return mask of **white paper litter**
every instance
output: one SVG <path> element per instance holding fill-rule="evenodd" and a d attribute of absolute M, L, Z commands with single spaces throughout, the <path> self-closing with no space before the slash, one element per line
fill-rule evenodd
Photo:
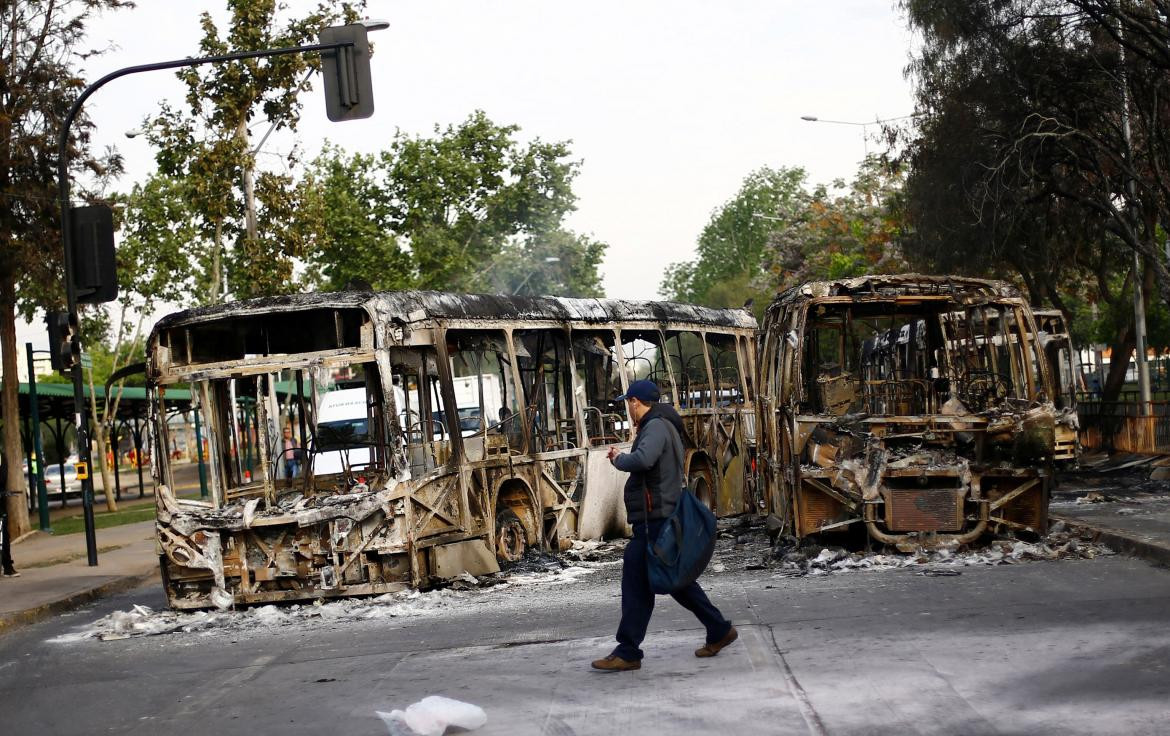
<path fill-rule="evenodd" d="M 388 713 L 380 711 L 375 711 L 386 725 L 391 736 L 442 736 L 450 726 L 468 731 L 482 727 L 488 721 L 485 711 L 478 706 L 442 696 L 433 695 L 426 697 L 402 710 L 394 710 Z"/>

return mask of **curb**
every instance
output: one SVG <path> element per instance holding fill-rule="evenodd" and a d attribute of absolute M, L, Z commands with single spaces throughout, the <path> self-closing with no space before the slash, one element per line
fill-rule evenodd
<path fill-rule="evenodd" d="M 155 578 L 158 573 L 157 569 L 146 573 L 120 577 L 89 589 L 77 592 L 61 599 L 15 613 L 0 615 L 0 637 L 20 626 L 35 623 L 52 616 L 72 610 L 103 597 L 133 589 Z"/>
<path fill-rule="evenodd" d="M 1159 566 L 1170 567 L 1170 545 L 1153 541 L 1131 533 L 1069 517 L 1054 515 L 1050 515 L 1050 521 L 1064 523 L 1070 530 L 1089 535 L 1094 542 L 1102 543 L 1120 554 L 1139 558 Z"/>

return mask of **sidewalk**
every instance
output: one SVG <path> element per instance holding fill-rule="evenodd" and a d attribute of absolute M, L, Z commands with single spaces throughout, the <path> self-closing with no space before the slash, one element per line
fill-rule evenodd
<path fill-rule="evenodd" d="M 1123 554 L 1134 556 L 1159 565 L 1170 566 L 1170 480 L 1162 479 L 1170 468 L 1170 457 L 1115 455 L 1109 458 L 1088 456 L 1082 457 L 1082 467 L 1078 472 L 1065 474 L 1049 505 L 1051 522 L 1063 522 L 1070 527 L 1083 529 L 1092 534 L 1095 540 Z"/>
<path fill-rule="evenodd" d="M 130 524 L 96 529 L 98 564 L 95 568 L 88 565 L 84 533 L 53 535 L 36 531 L 12 546 L 13 561 L 21 576 L 13 578 L 0 578 L 0 634 L 10 627 L 32 622 L 74 608 L 97 598 L 134 587 L 144 582 L 159 579 L 159 567 L 153 519 Z M 176 467 L 177 492 L 182 495 L 197 494 L 199 489 L 197 465 Z M 136 488 L 134 494 L 124 494 L 121 510 L 148 505 L 153 508 L 153 483 L 148 483 L 145 499 L 139 501 Z M 52 503 L 50 514 L 52 523 L 81 513 L 81 502 L 77 500 L 64 508 Z M 94 510 L 98 513 L 104 510 L 104 503 L 99 494 L 95 499 Z M 31 519 L 36 525 L 36 512 Z"/>
<path fill-rule="evenodd" d="M 88 567 L 84 534 L 71 534 L 58 537 L 37 532 L 13 547 L 13 556 L 20 578 L 0 578 L 0 634 L 9 627 L 30 622 L 67 610 L 104 595 L 131 588 L 158 575 L 158 560 L 155 548 L 154 521 L 146 521 L 96 531 L 99 566 Z"/>

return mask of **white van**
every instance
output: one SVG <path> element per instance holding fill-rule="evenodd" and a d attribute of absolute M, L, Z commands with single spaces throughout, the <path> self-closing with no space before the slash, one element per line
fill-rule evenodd
<path fill-rule="evenodd" d="M 318 476 L 343 472 L 346 467 L 363 466 L 370 461 L 367 392 L 365 387 L 332 390 L 323 396 L 317 411 L 316 435 L 313 450 L 313 473 Z M 401 407 L 404 398 L 403 389 L 394 386 L 395 399 Z"/>
<path fill-rule="evenodd" d="M 484 428 L 500 422 L 501 394 L 499 377 L 491 374 L 454 377 L 452 381 L 460 427 L 460 432 L 464 437 L 472 435 Z M 481 424 L 480 407 L 480 384 L 481 380 L 483 385 L 484 414 Z"/>

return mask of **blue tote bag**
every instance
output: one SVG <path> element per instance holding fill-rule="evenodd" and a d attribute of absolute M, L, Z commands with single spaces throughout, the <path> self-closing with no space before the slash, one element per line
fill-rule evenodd
<path fill-rule="evenodd" d="M 669 594 L 682 589 L 694 582 L 705 569 L 713 554 L 716 536 L 716 520 L 714 514 L 693 493 L 684 488 L 674 511 L 662 526 L 656 539 L 647 539 L 647 564 L 650 587 L 657 594 Z M 683 455 L 681 441 L 673 425 L 667 422 L 678 462 L 681 468 Z"/>

